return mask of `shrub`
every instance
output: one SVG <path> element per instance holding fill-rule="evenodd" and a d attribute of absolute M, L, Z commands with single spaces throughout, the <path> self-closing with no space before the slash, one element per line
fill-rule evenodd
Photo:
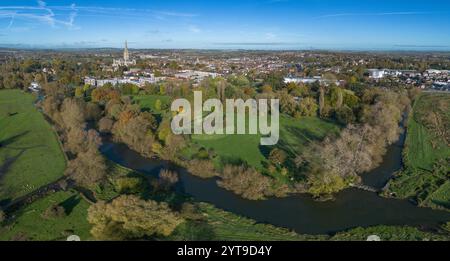
<path fill-rule="evenodd" d="M 123 194 L 134 194 L 141 193 L 144 189 L 144 184 L 141 178 L 135 177 L 123 177 L 116 179 L 114 182 L 115 189 L 118 193 Z"/>
<path fill-rule="evenodd" d="M 5 215 L 4 211 L 0 210 L 0 223 L 1 223 L 6 220 L 6 213 Z"/>
<path fill-rule="evenodd" d="M 41 216 L 45 219 L 53 219 L 65 217 L 66 215 L 65 209 L 62 206 L 58 205 L 52 205 L 43 212 Z"/>
<path fill-rule="evenodd" d="M 172 186 L 178 182 L 179 178 L 177 173 L 169 170 L 164 169 L 160 171 L 159 176 L 160 182 L 164 185 L 168 187 Z"/>
<path fill-rule="evenodd" d="M 196 159 L 189 161 L 187 164 L 187 168 L 189 172 L 193 175 L 203 178 L 210 178 L 216 176 L 217 174 L 215 170 L 214 163 L 209 160 L 205 160 Z"/>
<path fill-rule="evenodd" d="M 259 173 L 254 169 L 241 166 L 226 165 L 221 175 L 221 180 L 217 181 L 218 185 L 239 195 L 246 199 L 255 200 L 260 200 L 265 198 L 266 196 L 273 195 L 270 187 L 271 185 L 271 179 Z"/>
<path fill-rule="evenodd" d="M 269 158 L 270 162 L 271 162 L 276 165 L 281 165 L 286 161 L 287 157 L 286 153 L 284 151 L 277 148 L 274 148 L 270 153 Z"/>
<path fill-rule="evenodd" d="M 99 131 L 103 133 L 110 133 L 113 127 L 114 123 L 114 121 L 113 120 L 106 117 L 103 117 L 99 122 Z"/>

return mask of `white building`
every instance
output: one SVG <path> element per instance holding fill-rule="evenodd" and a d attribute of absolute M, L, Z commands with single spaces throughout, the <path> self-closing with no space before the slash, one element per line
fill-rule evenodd
<path fill-rule="evenodd" d="M 32 82 L 30 86 L 28 88 L 30 91 L 37 92 L 41 90 L 41 86 L 37 83 L 36 82 Z"/>
<path fill-rule="evenodd" d="M 284 83 L 288 84 L 289 83 L 294 83 L 299 84 L 297 83 L 309 84 L 317 82 L 321 80 L 321 78 L 320 77 L 308 78 L 289 77 L 288 77 L 285 77 L 284 79 Z"/>
<path fill-rule="evenodd" d="M 382 70 L 376 69 L 370 69 L 368 71 L 369 73 L 369 77 L 373 79 L 380 79 L 384 77 L 386 73 L 386 72 L 383 68 Z"/>
<path fill-rule="evenodd" d="M 91 77 L 85 77 L 84 80 L 84 84 L 86 84 L 92 86 L 96 86 L 97 82 L 96 84 L 96 79 Z"/>
<path fill-rule="evenodd" d="M 177 78 L 182 79 L 195 80 L 199 82 L 208 77 L 215 78 L 221 75 L 217 73 L 199 71 L 189 70 L 185 70 L 173 75 Z"/>
<path fill-rule="evenodd" d="M 315 76 L 312 78 L 306 78 L 290 77 L 286 77 L 284 78 L 284 82 L 285 84 L 292 83 L 296 83 L 296 84 L 300 83 L 307 84 L 311 84 L 317 82 L 327 85 L 332 84 L 339 86 L 341 85 L 341 81 L 338 81 L 338 80 L 334 82 L 326 79 L 324 79 L 320 76 Z"/>
<path fill-rule="evenodd" d="M 88 77 L 85 78 L 85 84 L 88 84 L 92 86 L 101 87 L 107 84 L 111 84 L 111 85 L 115 86 L 119 84 L 132 84 L 137 86 L 142 87 L 146 84 L 150 84 L 157 83 L 157 82 L 165 80 L 165 77 L 156 77 L 152 74 L 146 77 L 128 77 L 120 78 L 100 79 L 98 80 L 94 78 Z"/>

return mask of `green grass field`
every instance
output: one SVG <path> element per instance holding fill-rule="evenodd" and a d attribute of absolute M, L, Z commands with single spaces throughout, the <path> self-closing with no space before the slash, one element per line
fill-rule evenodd
<path fill-rule="evenodd" d="M 446 173 L 439 172 L 439 174 L 433 169 L 435 164 L 440 160 L 444 160 L 450 158 L 450 146 L 447 141 L 448 139 L 442 129 L 448 129 L 450 124 L 450 95 L 446 94 L 423 94 L 416 101 L 414 105 L 412 114 L 409 119 L 406 142 L 404 152 L 404 170 L 399 173 L 395 179 L 390 182 L 390 192 L 401 198 L 414 198 L 421 206 L 425 206 L 450 210 L 450 182 Z M 439 124 L 431 124 L 436 121 Z M 450 171 L 450 165 L 446 168 Z M 439 115 L 437 118 L 433 115 Z M 434 122 L 433 119 L 439 119 Z"/>
<path fill-rule="evenodd" d="M 327 135 L 331 133 L 338 133 L 339 129 L 335 124 L 327 122 L 315 117 L 311 117 L 296 119 L 283 115 L 280 118 L 280 142 L 275 146 L 260 146 L 260 135 L 193 135 L 192 140 L 199 145 L 209 149 L 213 149 L 225 161 L 231 160 L 232 161 L 241 160 L 246 162 L 250 165 L 259 169 L 263 169 L 263 162 L 267 161 L 268 154 L 273 147 L 278 147 L 284 150 L 291 156 L 294 154 L 301 154 L 311 141 L 316 141 L 322 139 Z"/>
<path fill-rule="evenodd" d="M 157 100 L 161 101 L 162 108 L 169 108 L 170 106 L 170 98 L 169 96 L 157 95 L 141 95 L 137 96 L 134 96 L 132 100 L 139 104 L 142 110 L 149 110 L 153 112 L 158 114 L 162 112 L 163 111 L 159 110 L 155 107 Z"/>
<path fill-rule="evenodd" d="M 56 136 L 51 127 L 46 121 L 41 113 L 37 111 L 33 104 L 35 98 L 30 94 L 23 93 L 19 90 L 1 90 L 0 95 L 0 200 L 11 200 L 31 192 L 44 185 L 56 180 L 63 175 L 67 163 L 61 150 Z"/>
<path fill-rule="evenodd" d="M 433 107 L 440 101 L 446 103 L 448 110 L 446 111 L 435 110 L 442 115 L 444 120 L 447 121 L 446 125 L 450 125 L 450 95 L 446 94 L 424 94 L 416 102 L 413 109 L 413 114 L 408 123 L 408 130 L 406 142 L 406 161 L 407 167 L 427 169 L 427 170 L 431 170 L 436 160 L 448 157 L 450 156 L 450 147 L 445 141 L 433 134 L 433 132 L 423 123 L 423 117 L 430 117 L 425 114 L 434 108 Z"/>
<path fill-rule="evenodd" d="M 91 240 L 92 238 L 89 231 L 91 227 L 87 220 L 87 210 L 90 204 L 83 200 L 76 191 L 69 191 L 67 192 L 58 192 L 50 195 L 27 206 L 14 215 L 18 216 L 0 230 L 0 240 L 12 240 L 16 239 L 23 240 L 37 240 L 41 241 L 66 240 L 67 236 L 74 234 L 80 236 L 81 240 Z M 65 210 L 67 216 L 56 218 L 46 218 L 42 217 L 42 213 L 47 209 L 54 205 L 61 205 Z"/>

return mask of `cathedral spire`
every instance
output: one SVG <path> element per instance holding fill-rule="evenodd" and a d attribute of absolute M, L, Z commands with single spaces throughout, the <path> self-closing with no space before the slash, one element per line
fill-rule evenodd
<path fill-rule="evenodd" d="M 125 41 L 124 57 L 124 60 L 127 62 L 129 59 L 129 53 L 127 43 L 127 41 Z"/>

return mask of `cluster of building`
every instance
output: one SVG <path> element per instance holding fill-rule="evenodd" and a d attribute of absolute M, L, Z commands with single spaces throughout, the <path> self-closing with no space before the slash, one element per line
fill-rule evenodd
<path fill-rule="evenodd" d="M 303 78 L 304 77 L 293 77 L 289 76 L 284 78 L 284 83 L 288 84 L 289 83 L 297 83 L 295 84 L 301 83 L 306 84 L 310 84 L 318 82 L 321 84 L 327 85 L 334 84 L 337 86 L 339 86 L 344 82 L 342 81 L 337 80 L 335 81 L 331 80 L 322 78 L 321 76 L 315 76 L 311 78 L 307 77 Z"/>
<path fill-rule="evenodd" d="M 344 81 L 336 80 L 321 76 L 329 74 L 333 75 L 361 73 L 358 67 L 362 66 L 367 67 L 376 64 L 378 58 L 370 55 L 355 54 L 354 56 L 337 55 L 328 53 L 302 52 L 254 52 L 250 51 L 230 52 L 206 52 L 189 50 L 181 51 L 162 50 L 158 51 L 135 51 L 133 55 L 145 61 L 145 69 L 136 68 L 137 63 L 131 56 L 126 41 L 123 53 L 123 58 L 113 60 L 112 66 L 105 64 L 104 71 L 116 71 L 120 68 L 127 67 L 128 71 L 123 72 L 122 76 L 106 79 L 97 79 L 93 77 L 85 77 L 85 83 L 94 86 L 100 87 L 106 84 L 116 85 L 125 84 L 132 84 L 141 87 L 148 84 L 153 84 L 170 79 L 190 82 L 197 85 L 205 79 L 231 75 L 255 75 L 259 77 L 272 72 L 285 72 L 288 76 L 283 79 L 285 83 L 298 83 L 309 84 L 318 83 L 326 85 L 334 84 L 338 86 L 345 85 Z M 427 70 L 423 72 L 411 70 L 383 69 L 371 69 L 366 71 L 366 75 L 374 85 L 378 85 L 381 79 L 387 78 L 389 82 L 419 87 L 424 89 L 431 88 L 438 90 L 449 90 L 450 82 L 450 70 Z"/>
<path fill-rule="evenodd" d="M 398 81 L 402 81 L 406 84 L 418 84 L 423 89 L 429 87 L 432 89 L 444 91 L 450 91 L 450 70 L 443 70 L 429 69 L 423 72 L 421 72 L 410 70 L 403 70 L 381 69 L 368 69 L 369 78 L 373 79 L 377 81 L 384 78 L 388 77 L 393 78 L 397 78 Z"/>
<path fill-rule="evenodd" d="M 219 76 L 220 76 L 220 74 L 212 72 L 208 72 L 192 70 L 184 70 L 174 74 L 174 76 L 175 78 L 188 80 L 192 80 L 196 83 L 200 83 L 202 81 L 207 78 L 215 78 Z"/>
<path fill-rule="evenodd" d="M 126 77 L 118 78 L 102 79 L 98 79 L 91 77 L 85 77 L 84 82 L 86 84 L 96 87 L 101 87 L 107 84 L 110 84 L 114 86 L 121 84 L 132 84 L 141 87 L 145 86 L 147 84 L 153 84 L 158 82 L 164 79 L 161 77 L 158 78 L 153 76 L 149 76 L 151 77 Z"/>

